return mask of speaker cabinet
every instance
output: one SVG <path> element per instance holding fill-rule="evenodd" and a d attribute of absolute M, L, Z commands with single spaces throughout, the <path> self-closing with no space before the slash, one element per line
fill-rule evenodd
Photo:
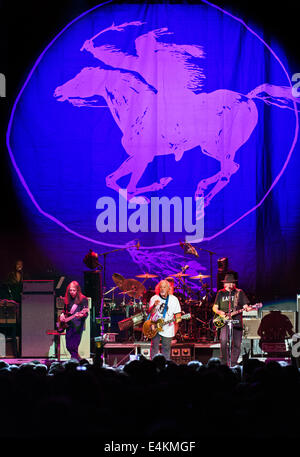
<path fill-rule="evenodd" d="M 100 271 L 85 271 L 84 274 L 84 293 L 86 296 L 91 298 L 92 302 L 92 307 L 96 308 L 96 315 L 98 315 L 100 310 L 101 301 L 102 293 L 102 284 L 101 275 Z"/>
<path fill-rule="evenodd" d="M 109 344 L 109 343 L 104 346 L 104 356 L 105 364 L 111 366 L 116 367 L 125 365 L 126 363 L 130 361 L 131 357 L 137 355 L 137 348 L 132 344 L 127 343 L 121 344 Z"/>
<path fill-rule="evenodd" d="M 220 356 L 220 345 L 221 344 L 217 343 L 210 346 L 208 346 L 200 344 L 195 344 L 195 353 L 193 359 L 201 362 L 205 364 L 212 358 L 219 358 Z"/>
<path fill-rule="evenodd" d="M 193 347 L 187 346 L 176 346 L 171 348 L 171 360 L 175 362 L 177 364 L 186 364 L 192 360 L 193 360 L 194 356 L 194 352 Z"/>
<path fill-rule="evenodd" d="M 147 359 L 150 360 L 150 345 L 143 345 L 141 344 L 140 350 L 140 354 Z"/>
<path fill-rule="evenodd" d="M 26 293 L 22 295 L 21 316 L 21 351 L 22 357 L 48 357 L 49 351 L 52 344 L 52 339 L 51 335 L 47 335 L 47 331 L 55 328 L 54 297 L 54 293 Z"/>

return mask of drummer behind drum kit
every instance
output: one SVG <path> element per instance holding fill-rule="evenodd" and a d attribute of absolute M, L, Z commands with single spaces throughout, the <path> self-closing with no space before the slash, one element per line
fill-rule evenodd
<path fill-rule="evenodd" d="M 203 283 L 203 279 L 211 277 L 208 275 L 189 276 L 185 271 L 190 267 L 186 265 L 181 272 L 169 275 L 166 279 L 171 284 L 174 289 L 174 294 L 180 302 L 182 313 L 187 313 L 191 315 L 191 320 L 181 322 L 176 338 L 179 341 L 189 341 L 212 340 L 216 339 L 216 333 L 211 327 L 210 322 L 214 314 L 212 310 L 214 295 L 207 284 Z M 144 281 L 142 282 L 131 278 L 127 279 L 118 273 L 115 273 L 111 276 L 115 286 L 103 295 L 113 294 L 111 298 L 104 298 L 104 313 L 111 322 L 112 315 L 119 314 L 118 328 L 123 334 L 124 340 L 141 340 L 145 339 L 142 329 L 143 323 L 147 319 L 149 302 L 155 291 L 150 288 L 146 289 L 144 282 L 150 279 L 159 277 L 154 274 L 146 273 L 135 276 Z M 186 276 L 190 279 L 199 280 L 200 282 L 197 292 L 193 291 L 186 283 Z M 121 291 L 116 294 L 122 297 L 122 303 L 117 305 L 115 301 L 115 292 L 117 288 Z M 110 322 L 108 332 L 112 331 Z M 125 301 L 129 296 L 129 300 Z"/>

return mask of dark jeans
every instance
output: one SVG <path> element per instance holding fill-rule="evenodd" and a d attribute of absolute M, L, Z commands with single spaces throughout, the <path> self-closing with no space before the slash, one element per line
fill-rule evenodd
<path fill-rule="evenodd" d="M 71 327 L 67 329 L 66 334 L 66 346 L 71 356 L 71 358 L 79 360 L 80 358 L 79 354 L 78 353 L 78 348 L 80 344 L 82 334 L 82 330 L 80 333 Z"/>
<path fill-rule="evenodd" d="M 155 337 L 151 339 L 151 346 L 150 353 L 151 361 L 155 355 L 159 353 L 159 348 L 160 340 L 161 338 L 162 346 L 162 355 L 167 359 L 165 360 L 170 360 L 171 348 L 171 344 L 173 337 L 166 337 L 162 336 L 157 333 Z"/>
<path fill-rule="evenodd" d="M 231 355 L 231 367 L 237 364 L 240 353 L 241 344 L 242 340 L 242 328 L 233 328 L 232 336 Z M 221 328 L 220 335 L 221 357 L 223 363 L 229 365 L 229 329 L 228 324 Z"/>

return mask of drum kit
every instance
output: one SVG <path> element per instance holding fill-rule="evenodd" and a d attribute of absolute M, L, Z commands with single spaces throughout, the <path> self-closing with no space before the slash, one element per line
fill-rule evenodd
<path fill-rule="evenodd" d="M 127 278 L 118 273 L 113 273 L 112 278 L 115 285 L 104 294 L 104 315 L 110 317 L 118 315 L 119 319 L 117 323 L 119 330 L 124 334 L 123 340 L 143 339 L 142 326 L 148 314 L 148 308 L 150 299 L 155 293 L 154 288 L 146 288 L 144 283 L 148 280 L 158 279 L 158 275 L 146 273 L 135 276 L 139 279 Z M 189 313 L 192 318 L 181 323 L 176 338 L 179 342 L 188 341 L 214 340 L 216 336 L 212 330 L 209 324 L 213 315 L 212 307 L 214 297 L 213 292 L 208 285 L 202 281 L 211 276 L 200 274 L 193 276 L 188 275 L 184 270 L 188 267 L 183 267 L 181 272 L 174 273 L 165 278 L 171 285 L 174 294 L 180 302 L 182 313 Z M 196 290 L 187 285 L 186 280 L 187 276 L 191 280 L 196 280 L 200 282 Z M 111 293 L 110 299 L 105 297 Z M 107 331 L 113 331 L 110 323 L 110 329 Z"/>

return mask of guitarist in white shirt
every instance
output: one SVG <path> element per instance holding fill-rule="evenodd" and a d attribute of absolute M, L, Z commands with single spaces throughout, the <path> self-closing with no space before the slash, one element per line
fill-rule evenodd
<path fill-rule="evenodd" d="M 64 299 L 65 304 L 63 314 L 62 312 L 59 318 L 61 323 L 67 322 L 66 335 L 66 346 L 72 358 L 76 359 L 80 359 L 78 352 L 78 348 L 80 344 L 85 321 L 89 311 L 88 306 L 88 299 L 82 294 L 80 286 L 77 281 L 72 281 L 67 287 Z M 70 320 L 68 318 L 72 316 L 75 316 Z"/>
<path fill-rule="evenodd" d="M 171 284 L 166 280 L 162 280 L 157 285 L 155 289 L 156 294 L 152 296 L 149 305 L 149 313 L 151 321 L 156 321 L 161 318 L 162 318 L 166 321 L 174 320 L 163 327 L 162 331 L 159 331 L 151 340 L 151 348 L 150 352 L 151 360 L 159 351 L 159 345 L 161 339 L 162 347 L 162 353 L 167 360 L 170 360 L 171 347 L 171 343 L 178 330 L 178 325 L 181 320 L 181 307 L 178 298 L 173 295 L 173 290 Z"/>

